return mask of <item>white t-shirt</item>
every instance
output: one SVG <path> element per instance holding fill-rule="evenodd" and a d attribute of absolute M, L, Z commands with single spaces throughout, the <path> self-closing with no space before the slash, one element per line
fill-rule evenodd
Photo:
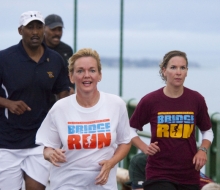
<path fill-rule="evenodd" d="M 95 106 L 88 108 L 81 107 L 77 102 L 75 94 L 57 101 L 47 115 L 37 133 L 36 138 L 36 143 L 47 147 L 58 148 L 62 145 L 64 150 L 66 150 L 66 156 L 67 162 L 63 163 L 60 163 L 61 167 L 52 166 L 50 177 L 50 181 L 51 189 L 72 189 L 76 190 L 87 189 L 87 188 L 91 190 L 104 189 L 108 190 L 117 189 L 116 174 L 116 165 L 110 172 L 108 181 L 106 185 L 100 186 L 95 185 L 95 179 L 98 175 L 101 169 L 99 162 L 103 160 L 108 160 L 113 156 L 118 144 L 129 143 L 130 141 L 130 129 L 128 116 L 125 102 L 119 97 L 115 95 L 100 92 L 100 98 L 98 102 Z"/>

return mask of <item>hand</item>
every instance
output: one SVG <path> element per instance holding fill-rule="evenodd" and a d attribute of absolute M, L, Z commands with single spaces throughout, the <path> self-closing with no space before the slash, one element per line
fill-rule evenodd
<path fill-rule="evenodd" d="M 13 101 L 9 100 L 7 104 L 7 107 L 11 113 L 18 115 L 20 115 L 24 113 L 26 111 L 31 111 L 31 109 L 27 104 L 20 100 L 21 101 Z"/>
<path fill-rule="evenodd" d="M 99 174 L 96 178 L 96 185 L 105 185 L 107 183 L 110 171 L 112 169 L 112 165 L 110 161 L 108 160 L 104 160 L 98 163 L 100 164 L 98 165 L 102 166 L 101 170 Z"/>
<path fill-rule="evenodd" d="M 53 149 L 49 147 L 45 147 L 44 150 L 44 158 L 50 162 L 55 166 L 60 167 L 59 163 L 58 165 L 57 162 L 62 163 L 66 162 L 65 150 L 59 149 Z"/>
<path fill-rule="evenodd" d="M 160 149 L 158 145 L 158 142 L 157 141 L 153 143 L 150 143 L 147 147 L 145 152 L 144 153 L 149 155 L 153 155 L 157 153 L 158 152 L 160 152 Z"/>
<path fill-rule="evenodd" d="M 195 170 L 199 171 L 206 163 L 207 161 L 207 156 L 205 152 L 201 150 L 198 150 L 198 151 L 194 157 L 193 160 L 193 164 L 195 164 Z"/>

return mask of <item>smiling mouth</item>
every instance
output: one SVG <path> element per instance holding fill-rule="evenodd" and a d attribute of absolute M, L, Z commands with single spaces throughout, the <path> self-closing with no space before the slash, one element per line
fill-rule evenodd
<path fill-rule="evenodd" d="M 56 37 L 51 38 L 54 40 L 60 40 L 60 37 L 56 36 Z"/>
<path fill-rule="evenodd" d="M 38 37 L 32 37 L 31 40 L 34 41 L 39 41 L 41 39 Z"/>
<path fill-rule="evenodd" d="M 83 82 L 83 84 L 91 84 L 93 82 Z"/>

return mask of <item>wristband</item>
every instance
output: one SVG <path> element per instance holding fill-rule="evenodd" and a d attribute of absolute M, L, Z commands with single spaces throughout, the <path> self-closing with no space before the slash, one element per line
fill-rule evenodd
<path fill-rule="evenodd" d="M 199 147 L 198 150 L 204 151 L 207 155 L 207 149 L 204 147 Z"/>

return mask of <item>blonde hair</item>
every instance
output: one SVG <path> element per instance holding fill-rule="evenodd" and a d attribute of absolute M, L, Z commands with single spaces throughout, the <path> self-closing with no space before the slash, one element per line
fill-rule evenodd
<path fill-rule="evenodd" d="M 188 66 L 188 61 L 187 56 L 185 52 L 177 51 L 179 50 L 173 50 L 175 51 L 171 51 L 164 55 L 163 59 L 160 65 L 159 66 L 160 68 L 159 73 L 162 79 L 162 80 L 166 81 L 166 79 L 164 75 L 163 74 L 163 68 L 166 68 L 170 59 L 173 57 L 178 56 L 183 57 L 186 61 L 187 66 L 186 64 L 187 68 Z"/>
<path fill-rule="evenodd" d="M 209 183 L 204 186 L 203 187 L 201 190 L 220 190 L 220 185 L 216 183 Z"/>
<path fill-rule="evenodd" d="M 94 50 L 90 48 L 84 48 L 79 50 L 71 56 L 68 61 L 69 65 L 68 64 L 69 73 L 72 73 L 74 70 L 74 65 L 77 59 L 81 58 L 82 57 L 93 57 L 97 62 L 98 71 L 101 75 L 101 64 L 99 54 Z"/>

